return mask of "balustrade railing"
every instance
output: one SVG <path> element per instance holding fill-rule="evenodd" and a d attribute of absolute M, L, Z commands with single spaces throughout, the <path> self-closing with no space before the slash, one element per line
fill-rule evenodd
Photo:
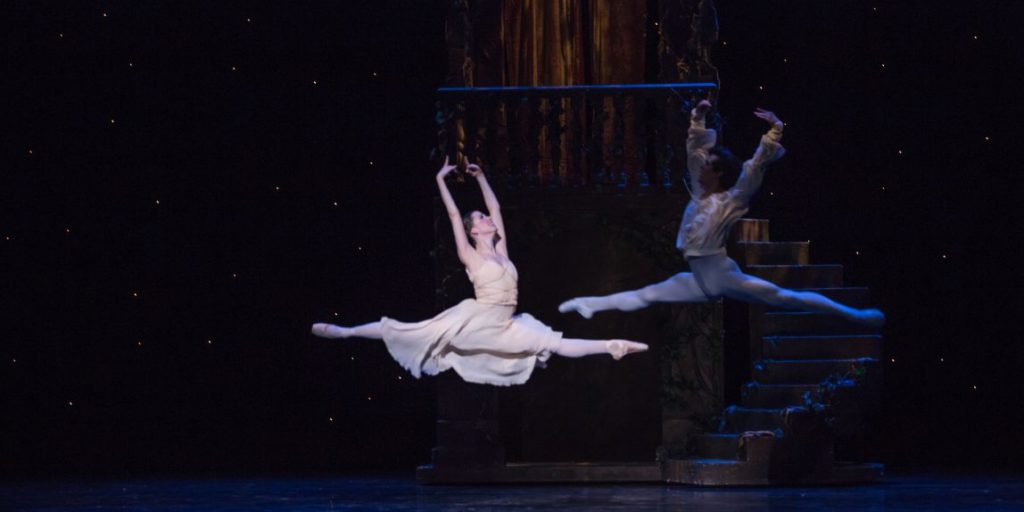
<path fill-rule="evenodd" d="M 717 88 L 714 83 L 666 83 L 657 84 L 518 87 L 446 87 L 438 89 L 437 118 L 439 140 L 435 156 L 449 155 L 483 163 L 493 184 L 507 188 L 588 189 L 594 190 L 681 189 L 685 166 L 685 142 L 690 108 Z"/>

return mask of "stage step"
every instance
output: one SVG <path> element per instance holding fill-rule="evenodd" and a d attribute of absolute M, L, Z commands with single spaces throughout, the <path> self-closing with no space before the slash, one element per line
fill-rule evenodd
<path fill-rule="evenodd" d="M 844 375 L 861 366 L 872 366 L 878 364 L 878 360 L 873 358 L 856 358 L 853 359 L 797 360 L 764 360 L 757 362 L 754 366 L 753 376 L 755 381 L 764 384 L 817 384 L 831 375 L 836 374 Z"/>
<path fill-rule="evenodd" d="M 720 433 L 727 434 L 731 433 L 738 434 L 749 431 L 772 431 L 783 428 L 784 422 L 784 408 L 752 408 L 733 405 L 725 408 L 723 412 L 723 424 Z"/>
<path fill-rule="evenodd" d="M 829 336 L 767 336 L 763 338 L 763 358 L 770 359 L 806 360 L 821 359 L 852 358 L 882 358 L 881 335 L 831 335 Z"/>
<path fill-rule="evenodd" d="M 744 387 L 740 406 L 733 405 L 723 409 L 719 432 L 701 434 L 691 438 L 692 457 L 666 460 L 662 466 L 666 482 L 705 486 L 820 485 L 875 482 L 883 475 L 883 465 L 870 463 L 837 463 L 833 461 L 836 440 L 827 428 L 819 410 L 803 407 L 806 397 L 816 401 L 822 397 L 821 382 L 831 376 L 866 368 L 871 375 L 881 370 L 882 340 L 878 329 L 866 327 L 835 316 L 786 310 L 752 304 L 749 310 L 751 351 L 754 358 L 753 380 Z M 769 242 L 769 222 L 762 220 L 743 220 L 734 231 L 729 253 L 750 274 L 791 289 L 814 292 L 854 308 L 870 308 L 870 293 L 866 287 L 843 287 L 844 274 L 842 265 L 809 265 L 809 242 Z"/>
<path fill-rule="evenodd" d="M 762 337 L 793 335 L 838 335 L 877 334 L 879 329 L 852 322 L 836 316 L 803 312 L 780 311 L 778 312 L 768 312 L 761 315 L 760 333 Z"/>
<path fill-rule="evenodd" d="M 814 288 L 834 288 L 843 286 L 843 266 L 836 264 L 817 264 L 813 265 L 751 265 L 746 268 L 747 273 L 764 279 L 785 288 L 797 289 Z"/>
<path fill-rule="evenodd" d="M 697 457 L 701 458 L 724 459 L 736 459 L 740 436 L 736 433 L 706 433 L 696 437 L 694 441 L 694 452 Z"/>
<path fill-rule="evenodd" d="M 817 398 L 820 392 L 819 384 L 763 384 L 755 382 L 748 382 L 742 391 L 742 406 L 752 408 L 777 408 L 803 404 L 805 394 L 809 393 L 812 398 Z"/>
<path fill-rule="evenodd" d="M 741 266 L 748 267 L 754 265 L 809 265 L 809 242 L 738 242 L 734 244 L 733 251 L 736 256 L 736 260 Z"/>

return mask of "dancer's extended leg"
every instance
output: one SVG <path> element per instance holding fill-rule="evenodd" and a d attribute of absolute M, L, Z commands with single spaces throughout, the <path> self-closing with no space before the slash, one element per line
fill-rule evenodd
<path fill-rule="evenodd" d="M 692 273 L 686 272 L 677 274 L 666 280 L 637 290 L 627 291 L 599 297 L 578 297 L 562 303 L 559 307 L 559 311 L 563 313 L 575 311 L 585 318 L 590 318 L 596 312 L 607 310 L 632 311 L 642 309 L 659 302 L 705 302 L 709 300 L 697 283 Z"/>
<path fill-rule="evenodd" d="M 383 339 L 381 324 L 379 321 L 365 324 L 353 327 L 344 327 L 327 323 L 315 323 L 311 330 L 314 335 L 326 338 L 339 338 L 358 337 L 372 339 Z"/>
<path fill-rule="evenodd" d="M 756 277 L 744 274 L 738 270 L 730 272 L 722 282 L 724 296 L 745 301 L 790 309 L 803 310 L 840 316 L 855 322 L 877 327 L 884 325 L 885 319 L 884 314 L 876 309 L 856 309 L 839 303 L 817 293 L 805 291 L 799 291 L 782 288 L 772 283 Z"/>
<path fill-rule="evenodd" d="M 649 347 L 645 344 L 626 340 L 598 340 L 562 338 L 555 353 L 564 357 L 576 358 L 598 354 L 610 354 L 616 360 L 620 359 L 627 354 L 646 351 Z"/>

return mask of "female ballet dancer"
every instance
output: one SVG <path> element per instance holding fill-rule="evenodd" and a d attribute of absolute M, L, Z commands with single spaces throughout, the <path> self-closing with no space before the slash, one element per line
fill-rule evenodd
<path fill-rule="evenodd" d="M 587 319 L 597 312 L 607 310 L 634 311 L 659 302 L 704 302 L 723 297 L 773 306 L 836 315 L 852 321 L 876 327 L 882 326 L 886 318 L 878 309 L 856 309 L 838 303 L 817 293 L 785 289 L 762 279 L 742 273 L 736 263 L 726 255 L 725 244 L 732 225 L 748 211 L 750 199 L 760 186 L 766 166 L 783 156 L 785 150 L 780 144 L 784 124 L 773 112 L 757 109 L 753 115 L 771 124 L 771 128 L 763 136 L 752 158 L 738 165 L 738 160 L 727 148 L 715 147 L 717 135 L 714 130 L 705 128 L 705 117 L 713 105 L 705 99 L 692 111 L 687 143 L 688 169 L 690 200 L 684 212 L 677 237 L 676 247 L 682 250 L 692 272 L 679 273 L 664 281 L 640 289 L 596 297 L 577 297 L 559 305 L 559 312 L 575 311 Z M 730 173 L 740 173 L 733 187 L 726 190 L 723 177 Z"/>
<path fill-rule="evenodd" d="M 547 360 L 552 353 L 567 357 L 577 357 L 607 353 L 617 360 L 627 354 L 648 350 L 646 344 L 623 340 L 591 340 L 566 338 L 526 313 L 514 315 L 517 298 L 517 270 L 508 257 L 506 233 L 497 199 L 479 165 L 467 165 L 467 173 L 477 178 L 489 215 L 474 211 L 462 218 L 444 180 L 457 167 L 446 159 L 435 179 L 452 225 L 457 252 L 474 287 L 475 299 L 467 299 L 431 319 L 415 323 L 406 323 L 383 317 L 380 321 L 352 327 L 345 327 L 318 322 L 311 327 L 313 334 L 327 338 L 359 337 L 383 340 L 392 357 L 418 379 L 421 374 L 435 375 L 452 367 L 467 382 L 505 386 L 526 383 L 536 365 Z"/>

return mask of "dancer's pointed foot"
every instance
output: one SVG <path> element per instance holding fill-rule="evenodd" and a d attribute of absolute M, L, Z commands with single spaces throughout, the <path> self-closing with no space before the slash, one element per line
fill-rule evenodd
<path fill-rule="evenodd" d="M 857 322 L 870 327 L 879 328 L 884 326 L 886 319 L 884 313 L 877 309 L 871 308 L 869 309 L 863 309 L 859 311 L 854 319 Z"/>
<path fill-rule="evenodd" d="M 627 340 L 620 340 L 619 339 L 606 341 L 606 347 L 608 352 L 615 360 L 619 360 L 627 354 L 647 351 L 649 347 L 646 344 Z"/>
<path fill-rule="evenodd" d="M 563 302 L 558 308 L 561 313 L 567 313 L 571 311 L 575 311 L 586 319 L 590 319 L 595 312 L 585 305 L 583 299 L 576 298 Z"/>
<path fill-rule="evenodd" d="M 341 338 L 346 338 L 351 336 L 351 329 L 327 323 L 314 323 L 310 332 L 315 335 L 321 337 L 334 339 Z"/>

